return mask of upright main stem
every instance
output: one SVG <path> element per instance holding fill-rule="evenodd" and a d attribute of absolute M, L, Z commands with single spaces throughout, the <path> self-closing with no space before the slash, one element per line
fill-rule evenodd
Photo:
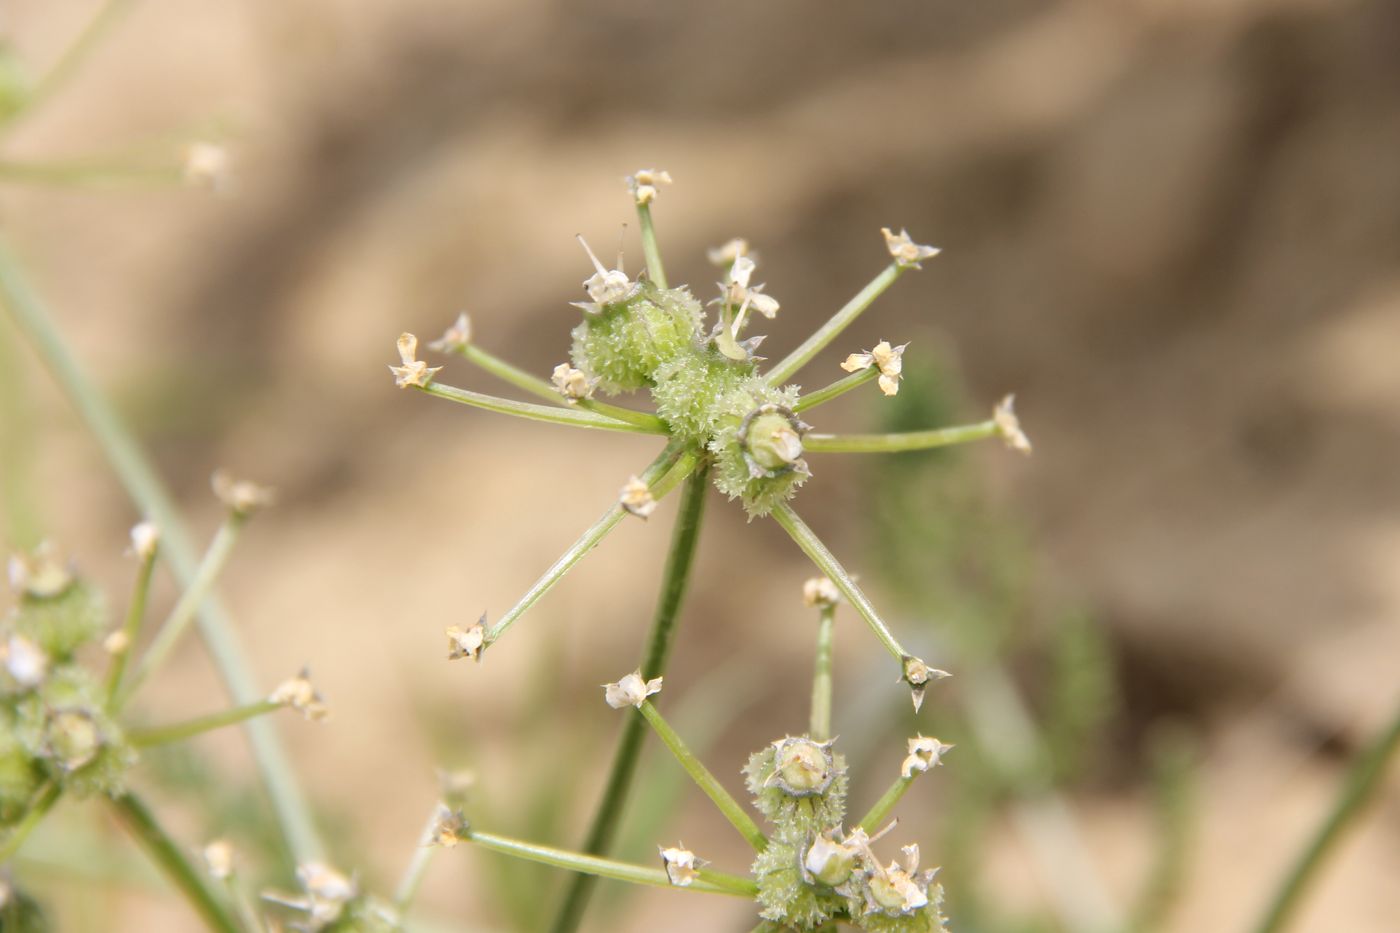
<path fill-rule="evenodd" d="M 687 588 L 702 520 L 707 487 L 708 464 L 703 464 L 686 479 L 644 660 L 641 666 L 643 677 L 649 679 L 663 675 L 671 648 L 678 611 Z M 603 795 L 582 848 L 585 854 L 602 855 L 607 853 L 617 832 L 622 811 L 637 764 L 647 724 L 641 716 L 628 716 Z M 594 887 L 594 877 L 577 874 L 570 883 L 564 901 L 552 928 L 555 933 L 569 933 L 577 929 Z"/>
<path fill-rule="evenodd" d="M 193 583 L 200 561 L 179 511 L 147 457 L 113 407 L 72 355 L 40 299 L 31 289 L 4 244 L 0 242 L 0 297 L 52 375 L 76 408 L 133 501 L 161 531 L 160 551 L 180 583 L 187 587 Z M 244 726 L 287 844 L 298 863 L 320 859 L 323 850 L 304 796 L 271 723 L 255 718 Z M 233 702 L 244 705 L 262 698 L 233 623 L 216 596 L 211 594 L 204 600 L 198 619 L 201 635 Z"/>

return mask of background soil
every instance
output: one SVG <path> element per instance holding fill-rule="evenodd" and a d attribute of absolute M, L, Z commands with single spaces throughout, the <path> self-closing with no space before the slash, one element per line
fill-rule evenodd
<path fill-rule="evenodd" d="M 542 714 L 583 761 L 582 800 L 595 790 L 617 722 L 594 694 L 632 662 L 650 611 L 671 502 L 646 524 L 627 523 L 477 668 L 444 662 L 441 628 L 501 613 L 652 454 L 649 440 L 520 424 L 395 391 L 384 368 L 401 329 L 434 336 L 465 307 L 482 344 L 541 374 L 565 357 L 583 263 L 574 233 L 606 253 L 630 214 L 621 176 L 653 164 L 676 176 L 655 209 L 671 277 L 710 291 L 704 248 L 743 234 L 761 251 L 761 276 L 784 305 L 767 345 L 783 353 L 883 264 L 879 226 L 903 227 L 946 251 L 886 297 L 804 377 L 823 385 L 844 353 L 882 338 L 911 342 L 906 367 L 942 365 L 956 373 L 967 419 L 1013 389 L 1038 451 L 1026 462 L 989 447 L 973 455 L 982 488 L 1023 530 L 1034 563 L 1032 600 L 1082 605 L 1109 635 L 1122 700 L 1096 771 L 1071 797 L 1111 891 L 1126 900 L 1153 848 L 1135 749 L 1146 729 L 1164 717 L 1188 724 L 1200 738 L 1199 823 L 1175 930 L 1241 930 L 1321 813 L 1358 746 L 1387 719 L 1400 691 L 1400 170 L 1400 6 L 1380 0 L 1203 0 L 684 4 L 326 0 L 142 0 L 61 93 L 5 141 L 6 160 L 85 157 L 192 131 L 228 140 L 236 174 L 227 196 L 138 186 L 80 192 L 4 184 L 0 220 L 83 358 L 129 414 L 202 531 L 217 521 L 206 478 L 219 465 L 277 486 L 280 505 L 252 525 L 222 588 L 269 683 L 309 660 L 336 713 L 327 727 L 281 726 L 317 802 L 368 880 L 387 886 L 413 847 L 443 763 L 469 762 L 501 799 L 552 764 L 535 742 Z M 670 684 L 680 693 L 746 661 L 763 674 L 742 708 L 727 710 L 706 760 L 731 761 L 799 724 L 811 647 L 794 595 L 809 568 L 779 529 L 715 500 Z M 135 515 L 94 448 L 36 364 L 22 362 L 36 514 L 115 596 L 130 585 L 118 552 Z M 1302 914 L 1300 930 L 1393 931 L 1400 906 L 1400 778 L 1329 866 Z M 798 505 L 858 573 L 874 530 L 861 517 L 861 465 L 821 460 Z M 452 923 L 495 925 L 483 854 L 459 849 L 439 857 L 424 893 L 425 910 Z M 0 30 L 39 71 L 85 22 L 93 4 L 9 0 Z M 191 919 L 163 898 L 104 888 L 63 909 L 73 929 L 183 929 Z M 746 910 L 662 891 L 643 895 L 610 922 L 628 929 L 740 929 Z M 209 664 L 193 643 L 148 698 L 151 714 L 221 703 Z M 989 839 L 994 886 L 1013 904 L 1042 903 L 1042 882 L 1009 828 Z M 744 856 L 690 793 L 667 834 L 736 869 Z M 885 687 L 874 644 L 848 619 L 837 700 Z M 241 740 L 229 735 L 199 744 L 231 776 L 250 769 Z M 845 399 L 823 425 L 858 431 L 879 405 Z M 443 378 L 484 389 L 485 378 L 459 364 Z M 575 838 L 581 810 L 554 842 Z"/>

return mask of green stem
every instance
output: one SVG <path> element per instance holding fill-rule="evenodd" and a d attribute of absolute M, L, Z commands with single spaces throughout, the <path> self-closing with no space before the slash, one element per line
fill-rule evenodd
<path fill-rule="evenodd" d="M 899 265 L 891 263 L 804 342 L 795 350 L 772 368 L 765 377 L 769 384 L 775 386 L 783 384 L 833 340 L 898 279 L 904 270 Z"/>
<path fill-rule="evenodd" d="M 650 205 L 638 204 L 637 209 L 641 239 L 648 274 L 652 282 L 663 290 L 668 287 L 650 211 Z"/>
<path fill-rule="evenodd" d="M 424 387 L 415 387 L 424 393 L 474 407 L 528 419 L 585 428 L 647 434 L 666 434 L 664 423 L 657 419 L 655 425 L 643 425 L 624 422 L 587 411 L 546 406 L 506 399 L 433 382 Z"/>
<path fill-rule="evenodd" d="M 832 580 L 850 603 L 861 615 L 889 653 L 902 664 L 909 655 L 892 634 L 876 612 L 873 606 L 851 576 L 828 549 L 787 503 L 780 503 L 770 513 L 825 576 Z"/>
<path fill-rule="evenodd" d="M 144 803 L 130 794 L 124 794 L 111 801 L 122 822 L 157 865 L 182 892 L 210 929 L 224 933 L 239 933 L 239 926 L 206 884 L 203 876 L 188 861 L 177 844 L 164 832 Z"/>
<path fill-rule="evenodd" d="M 22 162 L 10 160 L 0 160 L 0 181 L 68 187 L 75 186 L 142 185 L 164 185 L 181 182 L 183 176 L 180 168 L 173 166 L 152 166 L 107 164 L 88 162 Z"/>
<path fill-rule="evenodd" d="M 571 406 L 552 384 L 472 344 L 468 344 L 459 349 L 462 356 L 482 369 L 519 389 L 558 406 L 581 409 L 643 428 L 652 433 L 666 433 L 667 428 L 665 422 L 657 416 L 590 399 L 580 400 Z"/>
<path fill-rule="evenodd" d="M 0 866 L 6 864 L 19 850 L 29 835 L 57 801 L 61 792 L 59 785 L 51 781 L 43 786 L 34 797 L 23 817 L 13 827 L 0 846 Z"/>
<path fill-rule="evenodd" d="M 122 708 L 166 659 L 208 595 L 228 559 L 247 516 L 231 511 L 217 531 L 206 552 L 191 583 L 182 594 L 133 672 L 129 682 L 117 701 L 117 709 Z"/>
<path fill-rule="evenodd" d="M 39 82 L 24 104 L 20 112 L 10 115 L 7 125 L 13 125 L 21 114 L 28 112 L 47 99 L 59 88 L 97 46 L 106 33 L 115 25 L 121 15 L 131 4 L 133 0 L 107 0 Z"/>
<path fill-rule="evenodd" d="M 661 589 L 641 669 L 644 679 L 663 676 L 670 651 L 679 609 L 687 588 L 702 521 L 707 485 L 708 464 L 706 462 L 687 478 L 672 538 Z M 640 717 L 627 717 L 602 797 L 583 845 L 584 852 L 597 855 L 609 850 L 620 823 L 621 814 L 639 758 L 646 725 Z M 573 878 L 552 928 L 555 933 L 571 933 L 579 924 L 593 888 L 593 882 L 585 876 Z"/>
<path fill-rule="evenodd" d="M 76 361 L 37 295 L 32 292 L 6 246 L 0 241 L 0 298 L 97 440 L 106 457 L 139 510 L 160 528 L 162 539 L 161 553 L 179 582 L 188 587 L 195 579 L 199 559 L 175 504 L 151 464 L 109 402 Z M 304 797 L 270 722 L 254 719 L 245 725 L 259 770 L 277 815 L 279 826 L 296 861 L 316 861 L 323 850 Z M 198 621 L 204 641 L 235 704 L 261 699 L 234 625 L 221 603 L 211 595 L 202 608 Z"/>
<path fill-rule="evenodd" d="M 1391 758 L 1400 746 L 1400 709 L 1395 719 L 1357 759 L 1348 772 L 1345 782 L 1331 810 L 1303 850 L 1275 893 L 1261 922 L 1255 927 L 1256 933 L 1276 933 L 1286 927 L 1314 876 L 1347 829 L 1351 827 L 1379 790 Z"/>
<path fill-rule="evenodd" d="M 644 701 L 638 709 L 665 745 L 698 786 L 712 801 L 725 817 L 756 851 L 761 852 L 768 846 L 767 838 L 741 805 L 731 796 L 713 775 L 685 744 L 650 701 Z"/>
<path fill-rule="evenodd" d="M 810 737 L 821 743 L 831 738 L 833 642 L 835 606 L 823 606 L 820 612 L 812 696 L 812 704 L 810 726 Z"/>
<path fill-rule="evenodd" d="M 798 413 L 819 406 L 877 378 L 881 374 L 876 367 L 872 366 L 856 372 L 834 382 L 825 387 L 803 395 L 793 407 L 794 412 Z"/>
<path fill-rule="evenodd" d="M 137 748 L 161 745 L 179 741 L 216 729 L 235 724 L 281 709 L 283 705 L 267 699 L 259 702 L 237 707 L 173 724 L 145 729 L 133 729 L 128 732 L 128 738 Z"/>
<path fill-rule="evenodd" d="M 913 432 L 885 434 L 859 434 L 841 435 L 809 433 L 802 438 L 803 449 L 808 452 L 882 453 L 916 451 L 972 442 L 998 436 L 999 430 L 995 422 L 989 420 L 976 424 Z"/>
<path fill-rule="evenodd" d="M 395 891 L 394 898 L 395 907 L 400 917 L 405 916 L 422 883 L 430 863 L 438 847 L 433 844 L 436 830 L 442 809 L 441 805 L 435 805 L 421 834 L 416 848 Z"/>
<path fill-rule="evenodd" d="M 522 598 L 486 632 L 485 640 L 487 645 L 493 643 L 607 535 L 621 520 L 626 513 L 621 505 L 615 503 L 536 581 Z M 669 474 L 694 469 L 696 455 L 692 452 L 682 452 L 676 443 L 667 446 L 639 477 L 652 489 L 653 497 L 659 499 L 664 493 L 657 490 Z"/>
<path fill-rule="evenodd" d="M 674 887 L 663 869 L 640 866 L 605 858 L 526 842 L 494 834 L 471 830 L 466 838 L 481 847 L 515 857 L 573 871 L 586 878 L 602 877 L 631 883 L 663 887 Z M 749 879 L 701 868 L 698 879 L 683 889 L 751 898 L 757 896 L 757 885 Z"/>
<path fill-rule="evenodd" d="M 913 782 L 913 777 L 907 778 L 902 777 L 897 778 L 894 782 L 860 821 L 859 825 L 867 834 L 872 835 L 885 823 L 893 809 Z"/>
<path fill-rule="evenodd" d="M 132 597 L 121 633 L 123 641 L 120 651 L 115 654 L 108 671 L 105 687 L 106 702 L 109 709 L 116 711 L 118 694 L 128 661 L 135 649 L 137 636 L 144 618 L 158 547 L 142 557 Z"/>

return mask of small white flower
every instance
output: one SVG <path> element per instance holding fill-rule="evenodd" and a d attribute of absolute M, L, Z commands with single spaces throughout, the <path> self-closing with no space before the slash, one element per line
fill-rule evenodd
<path fill-rule="evenodd" d="M 217 498 L 237 516 L 244 517 L 272 504 L 274 497 L 273 490 L 247 480 L 235 480 L 226 470 L 216 470 L 211 477 L 211 486 Z"/>
<path fill-rule="evenodd" d="M 233 869 L 232 863 L 233 851 L 231 844 L 227 840 L 217 839 L 204 846 L 200 853 L 207 870 L 211 876 L 217 880 L 226 880 L 232 875 Z"/>
<path fill-rule="evenodd" d="M 182 167 L 183 178 L 187 184 L 208 189 L 217 192 L 226 190 L 232 177 L 231 167 L 232 161 L 228 152 L 224 147 L 205 141 L 198 141 L 190 144 L 185 150 Z"/>
<path fill-rule="evenodd" d="M 465 630 L 455 625 L 444 629 L 449 643 L 448 660 L 467 658 L 475 661 L 479 661 L 486 642 L 485 627 L 485 614 L 482 619 Z"/>
<path fill-rule="evenodd" d="M 714 265 L 722 267 L 731 267 L 738 258 L 750 255 L 750 246 L 747 240 L 742 238 L 733 238 L 720 246 L 707 249 L 706 255 L 709 262 Z"/>
<path fill-rule="evenodd" d="M 439 804 L 433 827 L 430 836 L 430 845 L 436 845 L 445 848 L 452 848 L 469 837 L 469 824 L 462 812 L 450 808 L 444 804 Z"/>
<path fill-rule="evenodd" d="M 728 285 L 721 283 L 721 301 L 731 307 L 735 307 L 741 309 L 736 316 L 736 338 L 737 326 L 742 320 L 747 309 L 751 308 L 769 319 L 773 319 L 780 308 L 780 304 L 775 298 L 763 293 L 764 284 L 750 286 L 751 277 L 756 267 L 755 261 L 749 255 L 740 255 L 735 258 L 731 266 Z"/>
<path fill-rule="evenodd" d="M 673 886 L 688 887 L 699 877 L 699 870 L 703 862 L 697 858 L 693 852 L 682 847 L 659 848 L 668 879 Z"/>
<path fill-rule="evenodd" d="M 0 660 L 11 680 L 22 688 L 28 689 L 36 687 L 42 683 L 48 672 L 49 659 L 41 647 L 29 639 L 17 633 L 11 633 L 5 641 L 0 643 Z"/>
<path fill-rule="evenodd" d="M 921 262 L 925 259 L 932 258 L 942 251 L 938 248 L 914 243 L 906 230 L 902 229 L 897 236 L 888 228 L 882 228 L 887 248 L 897 265 L 904 268 L 921 268 Z"/>
<path fill-rule="evenodd" d="M 901 776 L 906 779 L 912 778 L 914 774 L 927 771 L 940 764 L 942 756 L 955 746 L 944 744 L 935 738 L 920 735 L 907 740 L 908 754 L 901 767 Z"/>
<path fill-rule="evenodd" d="M 619 682 L 603 685 L 605 690 L 605 699 L 609 706 L 615 709 L 619 709 L 629 706 L 640 708 L 641 704 L 650 696 L 660 692 L 663 684 L 663 677 L 657 677 L 650 680 L 643 680 L 639 669 L 623 677 Z"/>
<path fill-rule="evenodd" d="M 999 432 L 1009 448 L 1028 455 L 1032 452 L 1032 444 L 1022 429 L 1014 410 L 1014 394 L 1008 394 L 994 409 L 993 418 Z"/>
<path fill-rule="evenodd" d="M 619 500 L 624 509 L 634 516 L 645 519 L 656 510 L 657 503 L 652 495 L 648 486 L 642 479 L 634 475 L 628 479 L 621 491 Z"/>
<path fill-rule="evenodd" d="M 659 186 L 664 184 L 668 185 L 672 183 L 672 178 L 665 170 L 642 169 L 627 177 L 626 183 L 630 192 L 638 205 L 647 205 L 656 198 Z"/>
<path fill-rule="evenodd" d="M 845 842 L 837 842 L 828 834 L 823 833 L 816 836 L 803 858 L 803 868 L 811 875 L 821 882 L 830 886 L 840 885 L 849 878 L 862 853 L 861 846 L 849 840 Z M 864 834 L 859 830 L 855 830 L 863 840 Z"/>
<path fill-rule="evenodd" d="M 415 335 L 405 332 L 400 335 L 397 341 L 397 348 L 403 365 L 389 367 L 395 378 L 395 386 L 402 388 L 413 386 L 424 388 L 430 384 L 433 378 L 443 367 L 430 367 L 424 362 L 417 359 L 417 339 Z"/>
<path fill-rule="evenodd" d="M 466 313 L 462 311 L 439 339 L 429 344 L 429 348 L 437 352 L 459 352 L 470 344 L 472 336 L 472 327 L 470 319 Z"/>
<path fill-rule="evenodd" d="M 580 308 L 589 314 L 597 314 L 606 306 L 620 302 L 632 295 L 637 285 L 630 280 L 621 267 L 622 263 L 619 256 L 619 268 L 611 270 L 605 268 L 580 235 L 579 240 L 595 269 L 595 273 L 582 283 L 590 298 L 591 302 L 573 302 L 574 306 Z"/>
<path fill-rule="evenodd" d="M 159 528 L 153 523 L 146 520 L 132 527 L 130 531 L 131 553 L 142 561 L 148 561 L 155 555 L 159 542 Z"/>
<path fill-rule="evenodd" d="M 591 398 L 595 387 L 597 383 L 597 379 L 590 379 L 583 371 L 573 367 L 568 363 L 561 363 L 555 367 L 552 373 L 551 381 L 555 387 L 565 399 L 571 402 Z"/>
<path fill-rule="evenodd" d="M 806 607 L 827 608 L 834 606 L 840 600 L 840 592 L 834 583 L 827 577 L 813 577 L 805 581 L 803 585 L 803 602 Z"/>
<path fill-rule="evenodd" d="M 894 347 L 882 339 L 871 351 L 852 354 L 840 364 L 842 369 L 848 372 L 856 372 L 876 366 L 880 373 L 878 383 L 885 396 L 896 396 L 902 373 L 902 355 L 909 343 Z"/>
<path fill-rule="evenodd" d="M 925 662 L 918 658 L 908 656 L 903 659 L 903 679 L 911 688 L 911 697 L 916 713 L 920 710 L 924 698 L 926 687 L 930 682 L 943 679 L 951 676 L 948 672 L 928 666 Z"/>
<path fill-rule="evenodd" d="M 130 636 L 123 630 L 118 629 L 111 632 L 103 639 L 102 647 L 109 655 L 116 656 L 124 653 L 130 648 Z"/>
<path fill-rule="evenodd" d="M 309 721 L 318 722 L 327 719 L 330 714 L 329 708 L 311 682 L 308 668 L 303 668 L 298 675 L 279 684 L 267 698 L 270 702 L 285 706 L 289 706 L 299 712 Z"/>

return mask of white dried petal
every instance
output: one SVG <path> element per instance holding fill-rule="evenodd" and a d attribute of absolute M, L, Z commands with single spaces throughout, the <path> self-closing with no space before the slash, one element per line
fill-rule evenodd
<path fill-rule="evenodd" d="M 673 886 L 686 887 L 692 884 L 699 876 L 700 861 L 693 852 L 681 847 L 659 848 L 668 879 Z"/>
<path fill-rule="evenodd" d="M 605 690 L 605 699 L 609 706 L 615 709 L 619 709 L 629 706 L 640 708 L 641 704 L 650 696 L 661 692 L 664 677 L 658 677 L 645 681 L 638 669 L 617 682 L 603 685 Z"/>
<path fill-rule="evenodd" d="M 750 246 L 747 240 L 742 238 L 733 238 L 720 246 L 707 249 L 706 255 L 709 262 L 714 265 L 722 267 L 732 266 L 737 258 L 750 255 Z"/>
<path fill-rule="evenodd" d="M 273 490 L 247 480 L 235 480 L 226 470 L 216 470 L 211 477 L 211 486 L 218 499 L 236 515 L 245 517 L 272 504 L 274 500 Z"/>
<path fill-rule="evenodd" d="M 672 184 L 672 179 L 667 171 L 653 169 L 642 169 L 627 177 L 626 182 L 629 190 L 638 205 L 647 205 L 657 197 L 659 186 Z"/>
<path fill-rule="evenodd" d="M 551 381 L 555 387 L 566 400 L 575 401 L 591 398 L 596 384 L 596 380 L 590 379 L 587 374 L 568 363 L 561 363 L 555 367 L 552 373 Z"/>
<path fill-rule="evenodd" d="M 449 642 L 449 649 L 448 660 L 467 658 L 478 662 L 486 640 L 484 623 L 480 621 L 465 629 L 453 625 L 444 630 Z"/>
<path fill-rule="evenodd" d="M 130 649 L 130 637 L 123 629 L 110 632 L 103 640 L 102 645 L 104 651 L 113 656 L 121 655 Z"/>
<path fill-rule="evenodd" d="M 11 680 L 21 688 L 31 689 L 40 685 L 46 677 L 49 666 L 49 659 L 41 647 L 29 639 L 17 633 L 11 633 L 5 641 L 0 644 L 0 662 Z"/>
<path fill-rule="evenodd" d="M 925 259 L 931 258 L 942 252 L 938 248 L 914 243 L 906 230 L 902 229 L 897 236 L 888 227 L 882 229 L 888 251 L 898 265 L 905 268 L 921 268 L 921 262 Z"/>
<path fill-rule="evenodd" d="M 780 308 L 779 302 L 774 298 L 759 291 L 764 286 L 760 285 L 749 290 L 748 303 L 751 308 L 769 319 L 773 319 Z"/>
<path fill-rule="evenodd" d="M 1014 394 L 1008 394 L 994 409 L 993 418 L 999 432 L 1009 448 L 1028 455 L 1032 452 L 1032 444 L 1022 429 L 1014 410 Z"/>
<path fill-rule="evenodd" d="M 185 150 L 182 167 L 183 180 L 188 184 L 216 191 L 226 191 L 232 177 L 232 160 L 227 149 L 216 144 L 205 141 L 198 141 L 190 144 Z"/>
<path fill-rule="evenodd" d="M 907 740 L 908 755 L 904 760 L 901 767 L 901 776 L 906 779 L 912 778 L 913 774 L 927 771 L 940 764 L 943 755 L 955 746 L 942 743 L 937 739 L 920 735 Z"/>
<path fill-rule="evenodd" d="M 624 509 L 634 516 L 644 519 L 655 511 L 657 504 L 647 484 L 637 476 L 630 476 L 621 491 L 619 500 Z"/>
<path fill-rule="evenodd" d="M 417 359 L 417 337 L 411 333 L 405 332 L 400 335 L 396 343 L 402 365 L 389 367 L 395 378 L 396 387 L 403 388 L 414 386 L 423 388 L 428 386 L 436 374 L 443 367 L 430 367 L 424 362 Z"/>
<path fill-rule="evenodd" d="M 840 591 L 830 579 L 824 576 L 810 578 L 803 583 L 803 602 L 806 607 L 825 608 L 833 606 L 840 600 Z"/>
<path fill-rule="evenodd" d="M 867 352 L 850 354 L 840 365 L 843 370 L 852 373 L 870 368 L 874 363 L 874 359 L 871 353 Z"/>
<path fill-rule="evenodd" d="M 305 668 L 297 675 L 280 683 L 268 697 L 269 702 L 290 707 L 298 711 L 309 721 L 322 721 L 328 718 L 330 714 L 329 708 L 310 680 L 309 669 Z"/>
<path fill-rule="evenodd" d="M 232 863 L 233 853 L 232 845 L 225 839 L 215 839 L 201 849 L 201 857 L 210 876 L 220 881 L 228 879 L 233 874 L 233 867 Z"/>
<path fill-rule="evenodd" d="M 469 825 L 463 813 L 452 809 L 444 804 L 439 804 L 436 817 L 431 831 L 429 844 L 450 848 L 467 839 L 469 834 Z"/>
<path fill-rule="evenodd" d="M 324 863 L 316 862 L 308 862 L 298 866 L 297 875 L 303 888 L 314 900 L 342 904 L 354 898 L 357 893 L 357 886 L 354 880 Z"/>
<path fill-rule="evenodd" d="M 142 561 L 148 561 L 154 556 L 159 544 L 159 529 L 153 522 L 145 521 L 133 526 L 130 531 L 131 553 Z"/>
<path fill-rule="evenodd" d="M 439 339 L 429 344 L 429 348 L 438 352 L 459 352 L 470 344 L 472 336 L 472 327 L 470 319 L 466 313 L 462 311 Z"/>

